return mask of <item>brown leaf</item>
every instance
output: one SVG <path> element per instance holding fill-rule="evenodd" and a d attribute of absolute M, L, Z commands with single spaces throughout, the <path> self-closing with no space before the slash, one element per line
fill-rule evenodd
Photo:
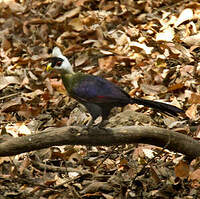
<path fill-rule="evenodd" d="M 17 97 L 3 104 L 2 108 L 1 106 L 1 111 L 4 112 L 14 112 L 18 111 L 21 105 L 22 101 L 21 102 L 21 97 Z"/>
<path fill-rule="evenodd" d="M 94 24 L 96 22 L 97 22 L 98 19 L 95 14 L 90 15 L 88 16 L 83 18 L 82 21 L 83 24 L 89 27 L 90 26 Z"/>
<path fill-rule="evenodd" d="M 34 91 L 29 93 L 25 93 L 22 95 L 28 98 L 32 99 L 36 98 L 36 97 L 41 95 L 44 94 L 44 91 L 40 90 L 41 89 L 37 89 Z"/>
<path fill-rule="evenodd" d="M 187 76 L 189 77 L 194 74 L 195 68 L 195 66 L 193 65 L 184 65 L 184 66 L 180 68 L 181 77 L 182 76 L 188 77 Z"/>
<path fill-rule="evenodd" d="M 56 79 L 50 79 L 51 86 L 58 91 L 62 93 L 66 93 L 65 88 L 62 82 L 62 80 L 59 80 L 59 81 Z"/>
<path fill-rule="evenodd" d="M 11 42 L 7 39 L 5 38 L 7 37 L 3 37 L 1 44 L 1 47 L 4 48 L 2 49 L 6 51 L 7 50 L 11 48 Z"/>
<path fill-rule="evenodd" d="M 184 42 L 189 46 L 193 46 L 194 45 L 199 46 L 200 44 L 200 33 L 197 33 L 197 34 L 186 37 L 183 39 L 181 40 Z"/>
<path fill-rule="evenodd" d="M 22 162 L 22 163 L 19 168 L 19 171 L 22 176 L 24 169 L 26 169 L 30 164 L 30 159 L 27 157 L 25 157 L 23 161 Z"/>
<path fill-rule="evenodd" d="M 192 181 L 192 187 L 195 188 L 199 188 L 200 186 L 200 169 L 198 169 L 194 171 L 190 174 L 189 179 L 190 180 Z"/>
<path fill-rule="evenodd" d="M 25 8 L 26 7 L 24 7 L 20 4 L 18 3 L 14 0 L 8 0 L 4 2 L 6 2 L 6 3 L 14 14 L 18 13 L 18 12 L 22 13 L 20 12 L 24 12 Z"/>
<path fill-rule="evenodd" d="M 102 193 L 102 196 L 106 199 L 114 199 L 114 197 L 108 194 Z"/>
<path fill-rule="evenodd" d="M 59 15 L 62 8 L 62 3 L 58 1 L 55 1 L 57 2 L 52 2 L 54 3 L 50 4 L 46 13 L 46 14 L 52 18 L 54 18 L 58 16 Z"/>
<path fill-rule="evenodd" d="M 78 31 L 82 31 L 83 29 L 83 25 L 80 19 L 78 18 L 72 18 L 74 19 L 70 20 L 69 25 L 71 25 L 73 30 Z"/>
<path fill-rule="evenodd" d="M 65 21 L 67 18 L 71 18 L 79 14 L 80 10 L 80 7 L 77 7 L 69 11 L 65 12 L 65 14 L 61 16 L 56 19 L 56 22 L 60 23 Z"/>
<path fill-rule="evenodd" d="M 137 53 L 139 48 L 141 50 L 142 50 L 147 54 L 151 54 L 151 52 L 153 49 L 153 47 L 149 47 L 145 45 L 147 44 L 142 44 L 138 42 L 132 42 L 131 41 L 130 46 L 134 48 L 134 51 L 135 49 Z"/>
<path fill-rule="evenodd" d="M 169 92 L 180 89 L 184 87 L 184 84 L 182 83 L 178 83 L 173 85 L 169 87 L 168 88 L 168 92 Z"/>
<path fill-rule="evenodd" d="M 156 35 L 156 41 L 163 41 L 172 42 L 173 39 L 175 34 L 174 32 L 174 28 L 170 27 L 166 28 L 163 32 L 158 32 Z"/>
<path fill-rule="evenodd" d="M 99 44 L 103 45 L 101 46 L 106 46 L 107 44 L 107 40 L 105 40 L 104 36 L 104 32 L 102 28 L 101 27 L 97 27 L 96 30 L 96 34 Z"/>
<path fill-rule="evenodd" d="M 91 1 L 89 0 L 78 0 L 74 2 L 73 0 L 73 3 L 77 6 L 83 6 L 85 2 Z M 68 1 L 69 1 L 70 0 L 68 0 Z"/>
<path fill-rule="evenodd" d="M 188 117 L 193 120 L 195 120 L 197 117 L 197 105 L 196 104 L 192 104 L 187 110 L 186 112 L 185 112 Z"/>
<path fill-rule="evenodd" d="M 157 184 L 161 183 L 161 179 L 159 177 L 158 173 L 159 173 L 155 167 L 151 165 L 150 166 L 151 175 L 156 184 Z"/>
<path fill-rule="evenodd" d="M 89 59 L 88 55 L 84 53 L 85 54 L 83 54 L 76 59 L 75 62 L 75 66 L 79 66 L 87 62 L 88 59 L 89 61 Z"/>
<path fill-rule="evenodd" d="M 19 86 L 20 82 L 20 81 L 18 77 L 16 76 L 0 76 L 0 90 L 1 90 L 11 84 L 18 84 Z"/>
<path fill-rule="evenodd" d="M 56 127 L 62 127 L 67 125 L 68 119 L 69 118 L 64 117 L 66 118 L 61 118 L 60 120 L 56 122 Z"/>
<path fill-rule="evenodd" d="M 8 162 L 7 163 L 11 161 L 10 157 L 0 157 L 0 164 L 1 166 L 4 162 Z"/>
<path fill-rule="evenodd" d="M 112 187 L 109 183 L 105 182 L 101 182 L 91 181 L 91 185 L 90 183 L 82 192 L 83 193 L 92 193 L 100 191 L 104 191 L 103 192 L 107 191 L 107 192 L 112 190 Z"/>
<path fill-rule="evenodd" d="M 49 28 L 48 28 L 47 24 L 42 24 L 40 30 L 39 35 L 44 42 L 46 42 L 48 39 Z"/>
<path fill-rule="evenodd" d="M 56 183 L 56 180 L 47 180 L 44 184 L 48 186 L 53 185 Z"/>
<path fill-rule="evenodd" d="M 45 82 L 45 85 L 48 90 L 50 95 L 53 95 L 53 87 L 49 78 L 46 78 L 44 84 Z"/>
<path fill-rule="evenodd" d="M 190 98 L 188 99 L 188 103 L 193 104 L 200 104 L 200 95 L 196 94 L 197 93 L 192 93 Z"/>
<path fill-rule="evenodd" d="M 193 10 L 189 8 L 187 8 L 183 10 L 177 20 L 175 24 L 176 27 L 188 20 L 191 20 L 193 17 Z"/>
<path fill-rule="evenodd" d="M 165 86 L 161 85 L 155 85 L 145 84 L 141 84 L 141 88 L 144 93 L 150 95 L 158 95 L 160 93 L 165 93 L 167 92 L 167 88 Z"/>
<path fill-rule="evenodd" d="M 41 110 L 42 108 L 38 106 L 34 107 L 28 104 L 23 103 L 22 105 L 21 103 L 21 105 L 18 112 L 19 115 L 24 117 L 26 118 L 30 118 L 38 116 L 41 112 Z"/>
<path fill-rule="evenodd" d="M 110 10 L 115 7 L 116 7 L 116 5 L 115 1 L 102 1 L 105 2 L 101 5 L 101 9 L 106 10 L 106 11 Z"/>
<path fill-rule="evenodd" d="M 110 72 L 113 68 L 115 66 L 116 58 L 115 56 L 109 56 L 107 57 L 99 58 L 98 60 L 99 66 L 101 70 L 106 72 Z"/>
<path fill-rule="evenodd" d="M 175 175 L 180 178 L 187 178 L 189 175 L 189 165 L 185 162 L 181 160 L 175 167 L 174 169 L 175 171 Z"/>
<path fill-rule="evenodd" d="M 79 164 L 82 160 L 82 159 L 81 155 L 76 152 L 72 154 L 71 154 L 68 160 L 69 161 L 73 163 L 74 164 Z"/>

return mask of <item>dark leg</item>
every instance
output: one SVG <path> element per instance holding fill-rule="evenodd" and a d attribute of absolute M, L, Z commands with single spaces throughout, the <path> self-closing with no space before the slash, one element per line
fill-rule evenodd
<path fill-rule="evenodd" d="M 83 105 L 85 106 L 92 117 L 92 118 L 87 125 L 88 128 L 93 125 L 93 123 L 98 117 L 102 115 L 102 111 L 101 107 L 95 104 L 87 103 L 84 102 Z"/>

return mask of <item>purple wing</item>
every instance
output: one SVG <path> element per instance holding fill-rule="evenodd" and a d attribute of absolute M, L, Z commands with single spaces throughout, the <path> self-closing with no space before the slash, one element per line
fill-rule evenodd
<path fill-rule="evenodd" d="M 124 91 L 122 89 L 111 82 L 98 76 L 92 76 L 88 76 L 83 78 L 74 86 L 73 91 L 74 95 L 80 99 L 80 100 L 85 101 L 96 103 L 114 103 L 116 102 L 124 104 L 129 103 L 130 99 L 130 96 Z"/>

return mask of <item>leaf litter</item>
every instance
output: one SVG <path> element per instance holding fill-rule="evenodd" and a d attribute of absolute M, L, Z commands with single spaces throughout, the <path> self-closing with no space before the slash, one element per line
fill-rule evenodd
<path fill-rule="evenodd" d="M 132 96 L 143 97 L 147 99 L 171 102 L 178 107 L 183 107 L 191 121 L 197 128 L 193 133 L 187 124 L 177 119 L 159 115 L 148 109 L 137 105 L 129 105 L 123 109 L 115 108 L 112 112 L 108 123 L 109 127 L 129 125 L 152 125 L 171 129 L 199 138 L 200 96 L 199 36 L 200 32 L 198 23 L 200 14 L 198 1 L 170 2 L 164 0 L 160 1 L 95 1 L 88 0 L 68 1 L 18 1 L 0 1 L 0 113 L 1 135 L 2 139 L 23 136 L 31 133 L 35 133 L 50 127 L 58 127 L 70 125 L 82 125 L 88 121 L 89 116 L 77 102 L 67 96 L 58 74 L 45 72 L 46 58 L 50 57 L 49 51 L 56 45 L 60 47 L 73 65 L 75 70 L 103 76 L 124 88 Z M 39 198 L 136 198 L 142 195 L 145 198 L 168 198 L 172 196 L 179 198 L 194 198 L 199 196 L 199 162 L 198 158 L 190 162 L 180 159 L 181 155 L 165 150 L 160 154 L 161 148 L 142 144 L 118 146 L 114 149 L 110 147 L 95 147 L 75 146 L 53 147 L 43 150 L 22 154 L 9 158 L 0 158 L 1 178 L 1 187 L 0 194 L 5 197 Z M 134 181 L 133 179 L 144 167 L 144 171 Z M 153 162 L 148 165 L 148 160 L 153 158 Z"/>

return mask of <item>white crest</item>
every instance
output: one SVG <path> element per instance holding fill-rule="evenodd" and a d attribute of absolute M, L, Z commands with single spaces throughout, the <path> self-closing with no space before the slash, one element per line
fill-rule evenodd
<path fill-rule="evenodd" d="M 70 73 L 74 73 L 73 70 L 72 66 L 67 58 L 67 57 L 64 56 L 61 51 L 58 47 L 54 47 L 52 52 L 52 56 L 54 57 L 58 57 L 63 59 L 64 60 L 61 66 L 57 67 L 54 68 L 56 69 L 64 71 L 62 72 Z"/>
<path fill-rule="evenodd" d="M 58 57 L 63 56 L 62 52 L 61 51 L 58 47 L 54 47 L 52 53 L 52 54 L 54 57 Z"/>

